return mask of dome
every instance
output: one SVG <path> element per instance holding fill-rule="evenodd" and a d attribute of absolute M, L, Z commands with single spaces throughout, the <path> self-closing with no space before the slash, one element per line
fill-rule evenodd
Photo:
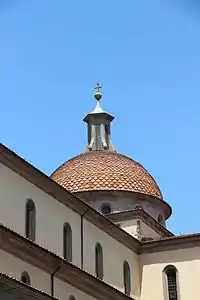
<path fill-rule="evenodd" d="M 115 191 L 127 191 L 149 195 L 157 198 L 163 200 L 161 192 L 158 186 L 153 178 L 146 169 L 137 162 L 128 157 L 113 151 L 95 150 L 97 151 L 89 151 L 79 155 L 69 160 L 60 166 L 51 176 L 52 179 L 71 192 L 76 193 L 76 192 L 93 191 L 106 191 L 110 190 Z"/>

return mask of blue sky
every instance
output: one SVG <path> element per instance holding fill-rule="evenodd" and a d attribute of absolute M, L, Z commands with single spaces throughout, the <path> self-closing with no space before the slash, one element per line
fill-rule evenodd
<path fill-rule="evenodd" d="M 157 0 L 125 1 L 103 0 L 99 1 L 89 0 L 84 1 L 78 0 L 69 1 L 63 0 L 36 0 L 32 1 L 22 0 L 0 0 L 0 112 L 1 118 L 0 141 L 47 174 L 51 173 L 59 164 L 84 150 L 86 143 L 86 127 L 81 119 L 94 107 L 93 88 L 98 80 L 102 83 L 104 96 L 102 106 L 116 117 L 112 127 L 112 141 L 117 150 L 142 163 L 156 179 L 163 193 L 165 201 L 173 207 L 173 214 L 168 223 L 169 229 L 178 234 L 200 231 L 199 213 L 200 209 L 199 180 L 200 158 L 200 141 L 199 137 L 200 127 L 199 113 L 200 109 L 199 95 L 200 61 L 200 1 Z"/>

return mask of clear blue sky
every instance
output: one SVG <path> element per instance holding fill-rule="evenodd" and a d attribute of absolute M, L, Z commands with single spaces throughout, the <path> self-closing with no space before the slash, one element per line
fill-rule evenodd
<path fill-rule="evenodd" d="M 0 0 L 0 122 L 0 141 L 47 174 L 51 173 L 59 164 L 84 150 L 86 143 L 86 128 L 81 119 L 94 107 L 93 88 L 97 81 L 102 82 L 104 97 L 101 105 L 116 117 L 112 129 L 112 141 L 118 151 L 128 155 L 143 164 L 156 179 L 163 193 L 165 201 L 170 203 L 174 212 L 168 223 L 169 229 L 177 233 L 200 232 L 200 196 L 199 191 L 200 171 L 200 121 L 199 117 L 200 107 L 200 1 L 190 0 L 144 0 L 138 1 L 128 0 L 124 1 L 104 0 L 99 1 L 89 0 L 84 1 L 80 0 L 36 0 L 32 1 L 22 0 Z"/>

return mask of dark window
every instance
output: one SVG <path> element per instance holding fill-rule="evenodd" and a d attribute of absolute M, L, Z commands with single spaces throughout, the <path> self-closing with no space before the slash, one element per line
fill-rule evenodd
<path fill-rule="evenodd" d="M 107 147 L 109 147 L 109 143 L 110 129 L 109 125 L 105 125 L 105 135 Z"/>
<path fill-rule="evenodd" d="M 35 241 L 35 237 L 36 223 L 36 208 L 34 202 L 30 199 L 29 199 L 26 204 L 26 212 L 25 231 L 26 237 L 33 241 Z"/>
<path fill-rule="evenodd" d="M 72 262 L 72 230 L 70 225 L 68 224 L 70 223 L 65 223 L 63 229 L 63 256 L 67 261 Z"/>
<path fill-rule="evenodd" d="M 95 142 L 96 148 L 94 149 L 98 150 L 102 149 L 102 145 L 101 134 L 101 129 L 100 125 L 96 125 L 95 127 L 96 133 L 96 137 Z"/>
<path fill-rule="evenodd" d="M 70 295 L 69 298 L 69 300 L 75 300 L 75 297 L 72 295 Z"/>
<path fill-rule="evenodd" d="M 26 284 L 29 285 L 31 284 L 30 278 L 27 272 L 25 270 L 21 275 L 21 281 Z"/>
<path fill-rule="evenodd" d="M 167 291 L 168 296 L 168 300 L 178 300 L 177 283 L 177 269 L 173 266 L 167 266 L 164 271 L 165 275 L 166 275 Z"/>
<path fill-rule="evenodd" d="M 95 247 L 95 268 L 96 276 L 97 278 L 102 280 L 103 278 L 103 251 L 101 246 L 98 242 Z"/>
<path fill-rule="evenodd" d="M 101 208 L 101 212 L 104 214 L 110 214 L 111 212 L 111 206 L 108 204 L 103 204 Z"/>
<path fill-rule="evenodd" d="M 123 265 L 123 269 L 124 283 L 124 291 L 126 295 L 130 296 L 131 290 L 131 280 L 130 267 L 127 261 L 124 261 Z"/>
<path fill-rule="evenodd" d="M 151 237 L 143 237 L 141 240 L 143 242 L 152 241 L 155 240 Z"/>

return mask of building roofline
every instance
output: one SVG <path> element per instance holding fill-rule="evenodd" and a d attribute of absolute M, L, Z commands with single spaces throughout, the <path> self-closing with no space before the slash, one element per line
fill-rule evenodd
<path fill-rule="evenodd" d="M 116 300 L 128 300 L 130 298 L 118 290 L 88 273 L 76 266 L 68 262 L 54 253 L 40 246 L 1 224 L 0 225 L 0 249 L 13 255 L 50 274 L 54 271 L 58 265 L 62 266 L 56 274 L 56 277 L 75 287 L 85 293 L 99 300 L 115 299 Z M 147 242 L 143 242 L 141 248 L 141 254 L 146 253 L 150 253 L 163 251 L 167 251 L 184 248 L 188 248 L 200 246 L 200 233 L 196 234 L 167 238 L 160 240 Z"/>
<path fill-rule="evenodd" d="M 83 201 L 76 196 L 65 189 L 55 182 L 49 177 L 20 157 L 15 153 L 2 144 L 0 144 L 0 162 L 39 188 L 51 196 L 77 213 L 84 216 L 84 218 L 130 249 L 138 254 L 147 252 L 167 251 L 171 248 L 176 249 L 187 247 L 192 247 L 195 245 L 200 245 L 200 234 L 186 235 L 184 236 L 167 238 L 156 241 L 146 242 L 142 243 L 123 230 Z"/>
<path fill-rule="evenodd" d="M 25 284 L 15 278 L 9 276 L 3 273 L 0 273 L 0 291 L 4 289 L 5 289 L 5 293 L 8 288 L 9 288 L 9 292 L 10 294 L 12 288 L 14 290 L 13 294 L 17 292 L 17 296 L 20 296 L 19 293 L 20 293 L 26 296 L 30 296 L 31 299 L 40 300 L 45 300 L 49 299 L 53 300 L 57 300 L 57 298 L 51 296 L 42 291 L 32 287 L 32 286 Z M 21 299 L 20 297 L 18 298 Z"/>
<path fill-rule="evenodd" d="M 152 253 L 164 251 L 170 251 L 180 249 L 191 248 L 200 246 L 200 233 L 195 233 L 193 234 L 188 234 L 177 236 L 167 237 L 163 239 L 159 240 L 149 241 L 143 242 L 141 248 L 141 253 Z"/>
<path fill-rule="evenodd" d="M 61 266 L 57 273 L 56 272 L 56 277 L 64 281 L 85 293 L 99 300 L 115 299 L 116 300 L 127 300 L 131 298 L 128 296 L 111 286 L 88 273 L 76 266 L 68 262 L 54 253 L 40 246 L 1 224 L 0 225 L 0 249 L 9 253 L 29 263 L 50 274 L 60 265 Z"/>
<path fill-rule="evenodd" d="M 106 215 L 106 217 L 112 221 L 113 222 L 117 222 L 134 219 L 138 218 L 144 222 L 144 223 L 150 227 L 159 234 L 161 234 L 163 238 L 166 237 L 170 237 L 175 235 L 169 231 L 146 212 L 141 208 L 135 208 L 137 209 L 122 212 L 114 213 Z"/>
<path fill-rule="evenodd" d="M 105 217 L 79 198 L 61 186 L 49 177 L 26 161 L 4 145 L 0 143 L 0 162 L 36 186 L 55 199 L 71 209 L 80 215 L 84 215 L 84 218 L 99 228 L 130 249 L 137 253 L 139 252 L 140 242 L 106 218 Z"/>

